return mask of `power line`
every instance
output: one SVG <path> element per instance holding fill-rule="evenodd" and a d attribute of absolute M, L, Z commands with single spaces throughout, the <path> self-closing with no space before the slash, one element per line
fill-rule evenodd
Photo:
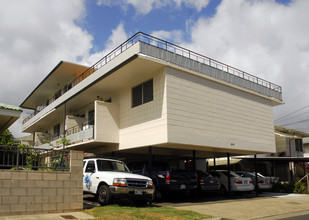
<path fill-rule="evenodd" d="M 299 121 L 286 124 L 281 125 L 281 126 L 285 126 L 295 124 L 304 122 L 309 121 L 309 119 L 305 119 L 307 120 L 303 120 Z"/>
<path fill-rule="evenodd" d="M 306 106 L 301 108 L 286 115 L 280 118 L 275 120 L 276 121 L 278 121 L 284 118 L 286 118 L 286 117 L 291 115 L 297 112 L 301 111 L 301 110 L 306 108 L 309 107 L 309 105 Z"/>

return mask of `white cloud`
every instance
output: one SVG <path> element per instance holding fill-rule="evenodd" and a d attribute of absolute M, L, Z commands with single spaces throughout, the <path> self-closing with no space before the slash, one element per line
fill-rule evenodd
<path fill-rule="evenodd" d="M 166 41 L 170 41 L 177 44 L 183 42 L 183 32 L 181 30 L 177 30 L 169 31 L 159 30 L 161 31 L 155 31 L 150 34 L 153 36 L 162 39 Z"/>
<path fill-rule="evenodd" d="M 188 30 L 191 37 L 191 41 L 180 44 L 185 47 L 245 71 L 281 86 L 283 90 L 283 100 L 285 104 L 274 108 L 276 118 L 302 107 L 308 105 L 309 101 L 309 37 L 309 14 L 307 11 L 309 7 L 309 1 L 296 0 L 287 5 L 283 5 L 270 0 L 223 0 L 217 9 L 217 13 L 212 18 L 201 17 L 195 22 L 190 21 L 190 26 Z M 166 37 L 171 38 L 175 30 L 169 33 L 163 32 Z M 296 124 L 293 128 L 300 129 L 300 125 Z M 176 35 L 179 36 L 178 31 Z"/>
<path fill-rule="evenodd" d="M 64 0 L 25 0 L 21 1 L 13 0 L 1 0 L 0 15 L 0 57 L 1 77 L 0 102 L 19 106 L 22 102 L 31 92 L 61 60 L 76 62 L 78 57 L 87 58 L 92 45 L 93 37 L 77 25 L 85 16 L 85 9 L 84 0 L 76 0 L 72 1 Z"/>
<path fill-rule="evenodd" d="M 151 11 L 157 9 L 158 9 L 169 6 L 172 7 L 177 6 L 175 7 L 180 8 L 183 4 L 187 7 L 194 8 L 198 11 L 200 11 L 209 4 L 209 0 L 156 0 L 99 0 L 97 1 L 98 5 L 113 6 L 117 5 L 119 6 L 125 11 L 127 10 L 129 5 L 133 6 L 138 14 L 143 14 L 143 15 L 147 14 Z"/>
<path fill-rule="evenodd" d="M 90 65 L 96 62 L 102 58 L 110 52 L 120 45 L 126 40 L 128 39 L 128 37 L 124 28 L 124 27 L 123 23 L 120 23 L 116 28 L 112 30 L 112 32 L 107 41 L 105 44 L 105 46 L 104 50 L 93 54 L 87 59 L 87 65 Z"/>

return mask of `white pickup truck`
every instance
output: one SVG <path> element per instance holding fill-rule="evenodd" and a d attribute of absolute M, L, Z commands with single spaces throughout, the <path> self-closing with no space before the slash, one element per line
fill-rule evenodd
<path fill-rule="evenodd" d="M 151 203 L 154 191 L 154 187 L 153 183 L 151 179 L 142 175 L 132 174 L 129 169 L 124 162 L 118 160 L 98 158 L 92 158 L 90 159 L 85 159 L 83 169 L 83 192 L 88 193 L 95 194 L 98 202 L 102 205 L 107 205 L 113 199 L 128 199 L 133 200 L 137 203 L 144 205 Z"/>

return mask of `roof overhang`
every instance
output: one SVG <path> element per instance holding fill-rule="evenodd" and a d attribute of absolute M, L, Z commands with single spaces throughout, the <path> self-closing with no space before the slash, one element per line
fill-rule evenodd
<path fill-rule="evenodd" d="M 33 91 L 23 102 L 20 107 L 28 109 L 34 109 L 37 107 L 37 103 L 45 103 L 47 99 L 53 96 L 57 91 L 62 89 L 69 82 L 73 80 L 78 76 L 88 69 L 89 67 L 81 65 L 75 64 L 69 62 L 61 61 L 45 78 Z"/>
<path fill-rule="evenodd" d="M 1 103 L 0 108 L 0 134 L 10 127 L 15 121 L 19 118 L 22 111 L 22 109 L 18 107 L 14 107 L 7 105 L 2 105 Z"/>
<path fill-rule="evenodd" d="M 297 138 L 302 138 L 309 137 L 309 134 L 305 132 L 296 130 L 289 128 L 288 128 L 281 126 L 276 125 L 275 128 L 275 134 L 280 135 L 278 136 L 282 136 L 294 138 L 296 137 Z"/>

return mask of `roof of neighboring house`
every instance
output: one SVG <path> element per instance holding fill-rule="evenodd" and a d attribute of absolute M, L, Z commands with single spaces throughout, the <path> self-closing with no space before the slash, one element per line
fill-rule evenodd
<path fill-rule="evenodd" d="M 309 137 L 309 134 L 305 132 L 285 127 L 279 126 L 276 125 L 275 128 L 275 132 L 279 134 L 279 135 L 286 136 L 294 136 L 292 137 L 296 136 L 300 138 L 302 138 Z"/>
<path fill-rule="evenodd" d="M 0 109 L 14 110 L 18 111 L 22 111 L 22 108 L 16 106 L 4 104 L 2 103 L 0 103 Z"/>
<path fill-rule="evenodd" d="M 22 108 L 11 105 L 0 103 L 0 134 L 7 129 L 19 118 L 22 111 Z"/>

